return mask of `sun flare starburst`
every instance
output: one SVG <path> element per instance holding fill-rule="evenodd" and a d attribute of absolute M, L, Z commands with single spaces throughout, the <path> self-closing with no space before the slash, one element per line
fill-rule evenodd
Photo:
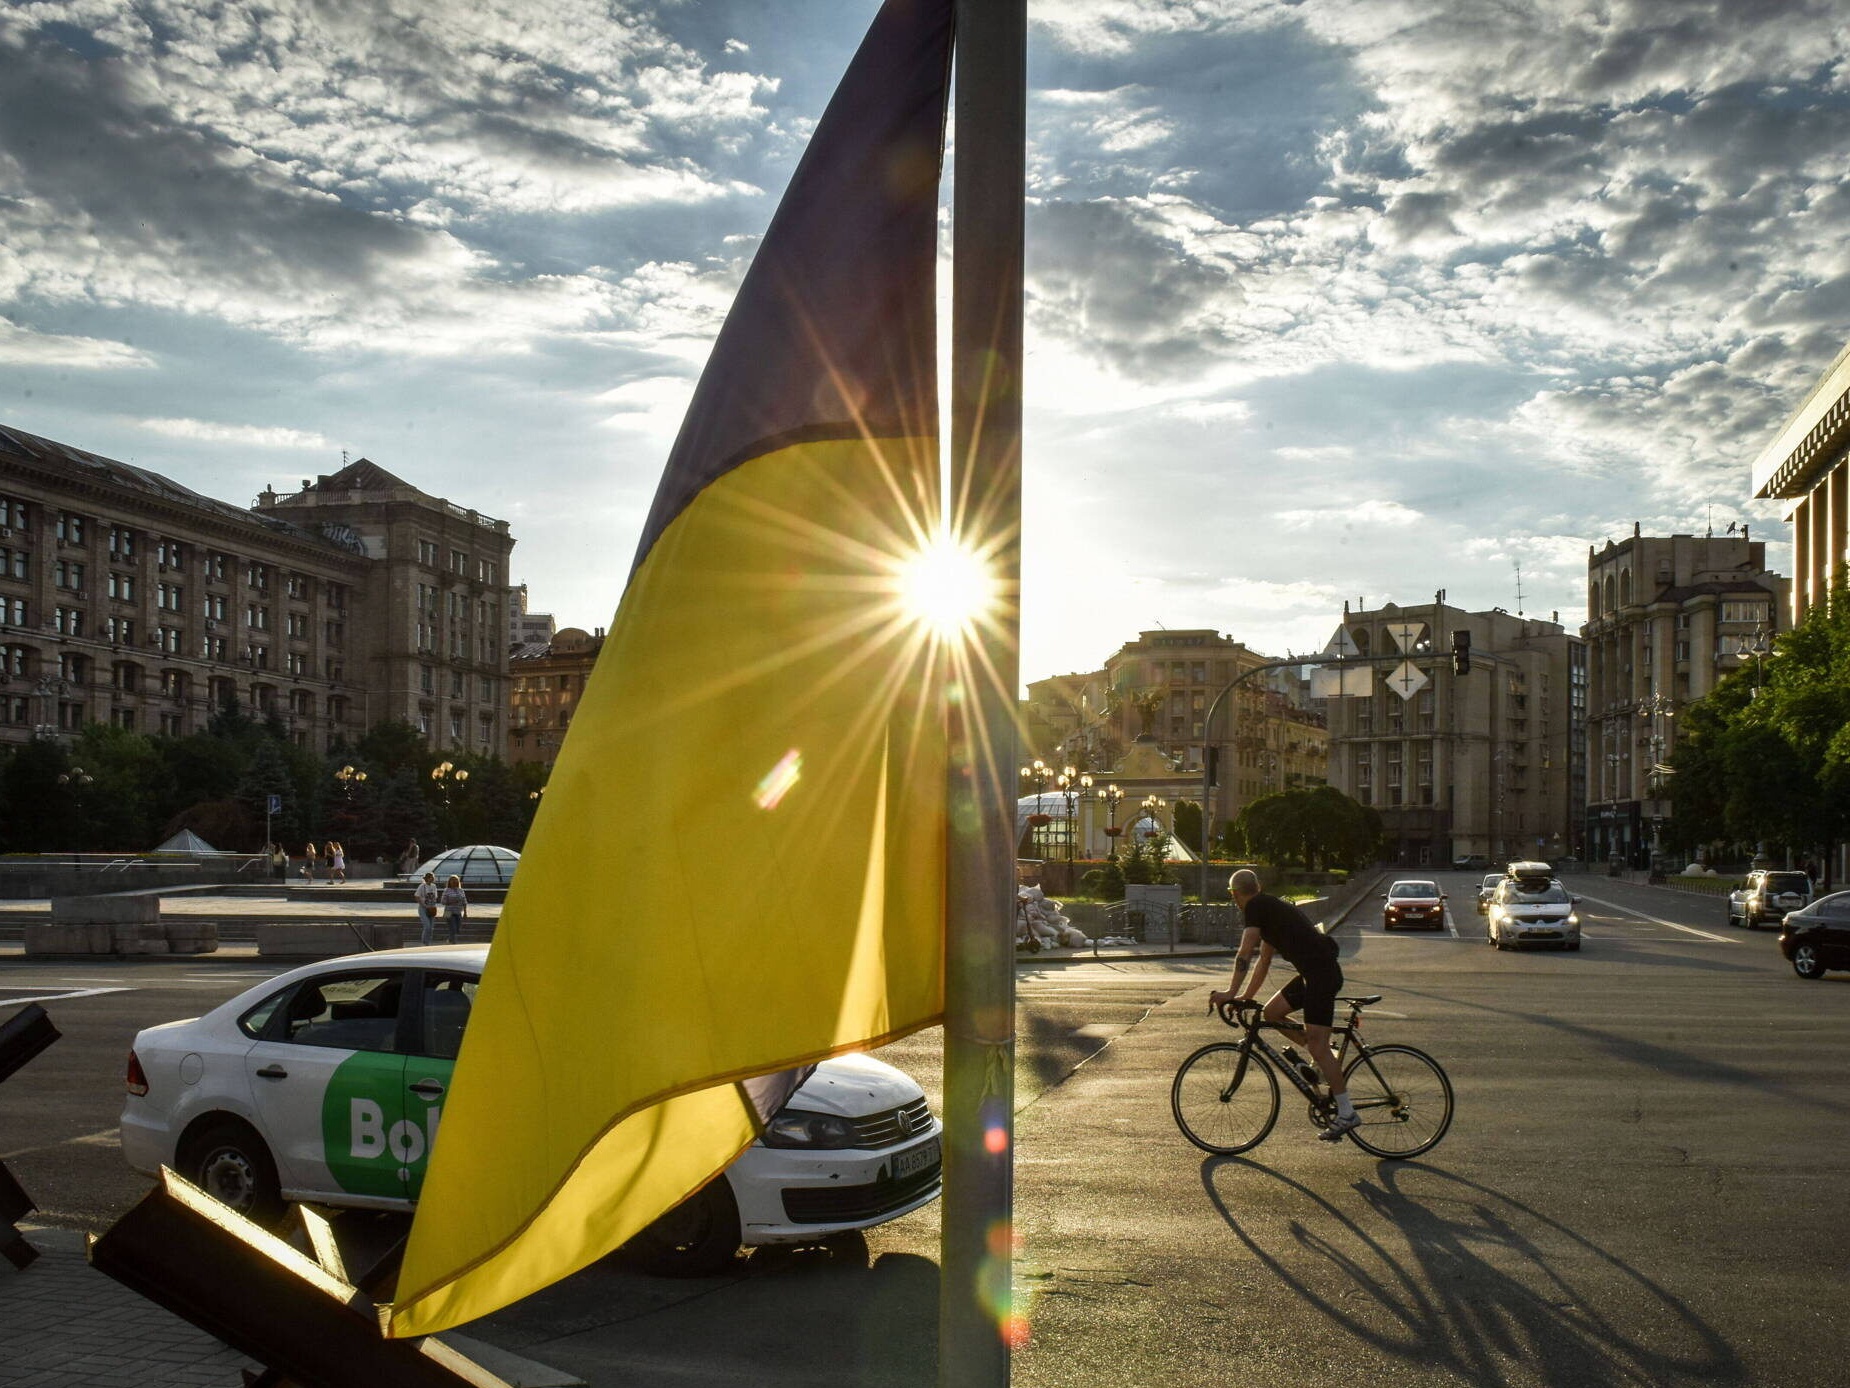
<path fill-rule="evenodd" d="M 943 642 L 970 638 L 984 618 L 991 614 L 998 600 L 998 583 L 980 553 L 945 534 L 934 536 L 900 563 L 898 574 L 898 597 L 905 615 Z"/>

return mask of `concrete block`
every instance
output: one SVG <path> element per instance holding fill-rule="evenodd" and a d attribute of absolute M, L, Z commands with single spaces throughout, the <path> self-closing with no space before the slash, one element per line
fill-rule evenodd
<path fill-rule="evenodd" d="M 52 920 L 56 922 L 141 924 L 158 922 L 160 918 L 160 898 L 158 894 L 137 894 L 124 895 L 95 895 L 54 898 L 51 903 Z"/>
<path fill-rule="evenodd" d="M 112 955 L 115 951 L 112 928 L 109 924 L 59 923 L 44 924 L 33 922 L 23 925 L 24 952 L 28 955 L 82 955 L 91 954 Z"/>

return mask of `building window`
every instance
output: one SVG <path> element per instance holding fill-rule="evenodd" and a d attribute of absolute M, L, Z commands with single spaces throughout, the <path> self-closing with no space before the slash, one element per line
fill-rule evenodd
<path fill-rule="evenodd" d="M 85 721 L 84 704 L 74 701 L 60 701 L 58 705 L 58 727 L 63 731 L 74 732 L 80 729 Z"/>
<path fill-rule="evenodd" d="M 230 569 L 230 555 L 214 552 L 205 556 L 204 573 L 207 580 L 214 582 L 227 582 Z"/>
<path fill-rule="evenodd" d="M 85 544 L 85 522 L 83 517 L 60 511 L 56 525 L 56 538 L 60 543 L 81 546 Z"/>
<path fill-rule="evenodd" d="M 494 721 L 492 715 L 485 714 L 480 716 L 479 725 L 479 743 L 485 749 L 492 747 Z"/>
<path fill-rule="evenodd" d="M 9 695 L 0 698 L 0 722 L 23 725 L 29 721 L 28 700 L 24 695 Z"/>
<path fill-rule="evenodd" d="M 246 581 L 248 586 L 259 591 L 267 591 L 270 583 L 270 572 L 268 566 L 253 561 L 247 565 Z"/>
<path fill-rule="evenodd" d="M 202 658 L 216 662 L 225 662 L 228 658 L 228 650 L 227 637 L 208 635 L 202 638 L 201 647 Z"/>
<path fill-rule="evenodd" d="M 312 696 L 308 691 L 302 690 L 291 691 L 289 702 L 291 711 L 296 716 L 305 718 L 312 716 Z"/>
<path fill-rule="evenodd" d="M 498 566 L 497 562 L 485 559 L 480 559 L 477 566 L 478 571 L 477 576 L 479 581 L 486 583 L 493 584 L 498 582 Z"/>
<path fill-rule="evenodd" d="M 438 546 L 435 542 L 421 539 L 418 543 L 418 563 L 431 568 L 437 567 L 439 560 Z"/>
<path fill-rule="evenodd" d="M 109 548 L 112 561 L 133 561 L 136 554 L 136 536 L 134 530 L 121 526 L 112 526 L 109 531 Z"/>
<path fill-rule="evenodd" d="M 184 598 L 182 585 L 163 582 L 157 584 L 157 610 L 177 613 L 181 611 Z"/>
<path fill-rule="evenodd" d="M 303 652 L 291 651 L 286 654 L 285 661 L 285 667 L 290 676 L 301 677 L 307 673 L 307 657 Z"/>
<path fill-rule="evenodd" d="M 29 511 L 25 502 L 0 495 L 0 529 L 25 531 L 29 528 Z"/>
<path fill-rule="evenodd" d="M 22 580 L 28 579 L 30 575 L 28 551 L 0 548 L 0 577 Z"/>
<path fill-rule="evenodd" d="M 169 669 L 163 669 L 160 678 L 160 692 L 163 697 L 175 700 L 183 700 L 187 695 L 188 679 L 187 672 Z"/>
<path fill-rule="evenodd" d="M 270 652 L 268 646 L 254 645 L 248 648 L 249 660 L 254 668 L 262 670 L 270 669 Z"/>
<path fill-rule="evenodd" d="M 247 604 L 247 626 L 254 630 L 266 631 L 270 630 L 270 621 L 271 609 L 267 606 L 253 604 Z"/>
<path fill-rule="evenodd" d="M 113 644 L 133 644 L 135 637 L 135 619 L 115 616 L 111 615 L 104 620 L 102 627 L 105 638 Z"/>
<path fill-rule="evenodd" d="M 430 737 L 432 732 L 432 712 L 428 706 L 421 706 L 418 713 L 417 724 L 420 733 L 427 741 Z"/>
<path fill-rule="evenodd" d="M 54 586 L 63 590 L 81 592 L 84 586 L 85 572 L 85 563 L 61 560 L 54 561 Z"/>
<path fill-rule="evenodd" d="M 87 659 L 78 653 L 64 652 L 59 655 L 59 677 L 67 682 L 80 684 L 85 682 L 87 671 Z"/>
<path fill-rule="evenodd" d="M 137 665 L 127 662 L 116 662 L 112 668 L 112 681 L 113 687 L 124 692 L 134 693 L 139 692 L 141 685 L 141 668 Z"/>
<path fill-rule="evenodd" d="M 467 567 L 467 557 L 464 551 L 452 549 L 450 553 L 450 570 L 457 575 L 465 575 Z"/>
<path fill-rule="evenodd" d="M 183 735 L 182 714 L 164 711 L 159 716 L 159 726 L 161 735 L 168 737 L 177 738 Z"/>
<path fill-rule="evenodd" d="M 135 598 L 135 580 L 133 575 L 111 571 L 108 578 L 107 591 L 111 599 L 124 602 L 132 602 Z"/>
<path fill-rule="evenodd" d="M 433 667 L 425 665 L 419 667 L 419 684 L 420 692 L 428 695 L 434 693 L 434 672 Z"/>
<path fill-rule="evenodd" d="M 9 625 L 23 627 L 27 625 L 27 604 L 24 598 L 0 598 L 0 620 Z"/>
<path fill-rule="evenodd" d="M 344 614 L 348 605 L 348 588 L 343 584 L 329 583 L 325 585 L 327 606 L 332 610 Z"/>
<path fill-rule="evenodd" d="M 157 563 L 163 571 L 182 571 L 184 566 L 184 547 L 180 542 L 164 539 L 158 542 L 156 552 Z"/>
<path fill-rule="evenodd" d="M 84 633 L 84 612 L 80 609 L 67 608 L 61 606 L 54 609 L 54 629 L 57 634 L 69 637 L 82 637 Z"/>
<path fill-rule="evenodd" d="M 329 620 L 325 625 L 325 643 L 332 647 L 340 647 L 344 642 L 344 623 Z"/>
<path fill-rule="evenodd" d="M 485 675 L 479 677 L 478 686 L 478 698 L 485 703 L 493 703 L 495 698 L 495 682 L 493 678 Z"/>
<path fill-rule="evenodd" d="M 208 622 L 222 621 L 226 620 L 228 605 L 227 598 L 220 594 L 207 594 L 203 602 L 203 614 Z"/>
<path fill-rule="evenodd" d="M 291 573 L 286 576 L 285 583 L 285 590 L 288 598 L 301 601 L 307 600 L 309 596 L 309 580 L 303 575 Z"/>
<path fill-rule="evenodd" d="M 25 647 L 16 645 L 0 646 L 0 673 L 12 677 L 24 677 L 28 671 L 29 650 Z"/>
<path fill-rule="evenodd" d="M 1675 660 L 1680 661 L 1685 661 L 1689 659 L 1690 651 L 1690 642 L 1686 640 L 1680 640 L 1675 643 Z"/>
<path fill-rule="evenodd" d="M 457 745 L 461 743 L 463 736 L 463 716 L 460 711 L 452 710 L 449 715 L 449 736 L 452 745 Z"/>
<path fill-rule="evenodd" d="M 450 694 L 452 698 L 463 698 L 465 694 L 465 673 L 457 668 L 450 671 Z"/>

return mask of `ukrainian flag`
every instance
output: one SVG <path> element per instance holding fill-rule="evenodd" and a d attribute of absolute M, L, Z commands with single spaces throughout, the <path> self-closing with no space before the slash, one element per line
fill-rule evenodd
<path fill-rule="evenodd" d="M 942 1015 L 946 762 L 943 650 L 904 599 L 908 572 L 935 533 L 940 509 L 934 307 L 937 202 L 951 47 L 950 0 L 887 0 L 833 98 L 768 230 L 703 373 L 647 521 L 632 576 L 558 760 L 506 905 L 447 1099 L 386 1330 L 399 1337 L 454 1327 L 521 1298 L 607 1254 L 724 1169 L 795 1087 L 802 1065 L 937 1024 Z"/>

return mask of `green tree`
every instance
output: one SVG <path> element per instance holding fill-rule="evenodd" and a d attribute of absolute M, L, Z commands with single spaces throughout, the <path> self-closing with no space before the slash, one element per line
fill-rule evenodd
<path fill-rule="evenodd" d="M 1203 807 L 1195 801 L 1183 799 L 1177 801 L 1174 808 L 1174 833 L 1177 840 L 1192 851 L 1198 853 L 1203 852 Z"/>

